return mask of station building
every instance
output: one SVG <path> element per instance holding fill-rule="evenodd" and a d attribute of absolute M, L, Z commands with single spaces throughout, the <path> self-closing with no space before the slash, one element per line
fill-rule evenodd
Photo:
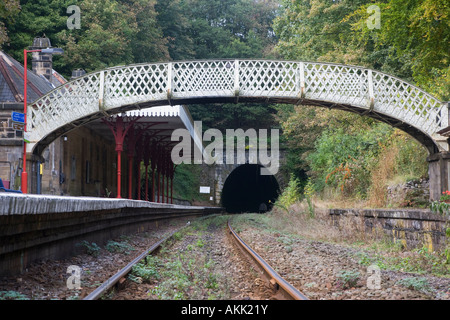
<path fill-rule="evenodd" d="M 79 196 L 110 197 L 118 197 L 117 191 L 120 187 L 120 197 L 161 202 L 171 202 L 171 192 L 174 169 L 167 156 L 171 146 L 170 136 L 173 130 L 192 126 L 193 121 L 187 108 L 180 106 L 165 106 L 114 115 L 74 129 L 59 137 L 46 147 L 40 156 L 27 154 L 28 193 Z M 23 156 L 23 132 L 11 119 L 12 112 L 23 112 L 24 104 L 24 66 L 4 52 L 0 52 L 0 176 L 6 188 L 20 191 Z M 27 70 L 27 103 L 31 103 L 52 90 L 69 81 L 53 69 L 52 55 L 33 51 L 31 62 L 32 70 Z M 34 39 L 31 49 L 41 49 L 51 47 L 50 39 L 44 37 Z M 114 132 L 118 125 L 127 130 L 131 128 L 121 142 L 116 139 Z M 83 70 L 75 70 L 72 74 L 72 79 L 84 75 Z M 147 168 L 150 181 L 140 181 Z M 118 156 L 118 143 L 123 144 L 120 160 Z M 134 142 L 131 138 L 130 131 L 134 133 Z"/>

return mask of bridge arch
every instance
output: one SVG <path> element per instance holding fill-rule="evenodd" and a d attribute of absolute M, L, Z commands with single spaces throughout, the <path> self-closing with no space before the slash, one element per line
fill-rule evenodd
<path fill-rule="evenodd" d="M 402 80 L 378 71 L 355 66 L 325 63 L 290 61 L 256 60 L 222 60 L 213 60 L 139 64 L 115 67 L 88 74 L 60 86 L 32 103 L 28 109 L 27 120 L 28 141 L 27 152 L 40 154 L 50 142 L 74 128 L 104 116 L 126 111 L 163 105 L 223 102 L 261 102 L 301 104 L 339 109 L 366 115 L 387 123 L 408 133 L 426 146 L 430 154 L 449 150 L 447 138 L 437 133 L 448 127 L 448 110 L 447 105 L 424 91 Z"/>

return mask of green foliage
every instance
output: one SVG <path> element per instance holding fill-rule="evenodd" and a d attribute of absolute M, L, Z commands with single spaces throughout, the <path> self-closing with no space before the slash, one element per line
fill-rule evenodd
<path fill-rule="evenodd" d="M 281 0 L 284 9 L 283 13 L 276 18 L 274 22 L 274 28 L 275 32 L 279 38 L 276 48 L 279 53 L 285 58 L 290 59 L 337 62 L 355 64 L 360 58 L 359 52 L 352 46 L 346 45 L 342 45 L 343 42 L 347 43 L 348 36 L 351 31 L 351 24 L 342 20 L 366 1 L 362 0 L 355 0 L 331 1 L 327 0 L 305 1 L 299 1 Z"/>
<path fill-rule="evenodd" d="M 199 178 L 201 169 L 199 165 L 181 164 L 176 167 L 173 184 L 174 188 L 174 198 L 181 199 L 190 201 L 199 199 L 199 192 L 200 182 Z"/>
<path fill-rule="evenodd" d="M 23 49 L 31 45 L 34 37 L 46 35 L 51 41 L 53 46 L 62 48 L 66 51 L 61 57 L 55 58 L 54 67 L 69 78 L 73 69 L 82 68 L 89 72 L 110 66 L 163 59 L 167 59 L 169 55 L 165 43 L 160 27 L 156 23 L 156 12 L 154 8 L 154 1 L 144 0 L 131 0 L 127 1 L 109 0 L 99 2 L 91 0 L 70 1 L 66 0 L 36 0 L 24 2 L 21 6 L 21 10 L 14 20 L 5 24 L 11 37 L 6 50 L 20 61 Z M 69 16 L 66 11 L 69 6 L 75 4 L 80 7 L 81 15 L 81 29 L 68 30 L 67 25 L 67 20 Z"/>
<path fill-rule="evenodd" d="M 245 130 L 252 128 L 256 129 L 263 128 L 275 128 L 277 125 L 274 116 L 276 112 L 275 109 L 270 106 L 262 104 L 238 103 L 240 104 L 217 104 L 193 105 L 189 106 L 189 109 L 193 118 L 202 120 L 202 127 L 203 131 L 212 128 L 220 130 L 225 136 L 225 130 L 232 128 L 241 128 Z"/>
<path fill-rule="evenodd" d="M 315 214 L 315 211 L 313 202 L 314 190 L 314 186 L 310 179 L 308 181 L 304 189 L 304 195 L 308 205 L 308 210 L 309 216 L 310 218 L 314 218 Z"/>
<path fill-rule="evenodd" d="M 133 266 L 131 273 L 129 276 L 130 279 L 136 282 L 145 282 L 149 283 L 153 280 L 156 280 L 160 278 L 160 274 L 158 270 L 161 263 L 158 257 L 154 256 L 148 256 L 145 260 Z"/>
<path fill-rule="evenodd" d="M 330 185 L 333 188 L 339 188 L 344 194 L 350 192 L 360 195 L 364 197 L 370 185 L 370 168 L 379 151 L 379 141 L 383 140 L 390 131 L 384 124 L 374 124 L 376 125 L 357 128 L 353 127 L 353 133 L 349 134 L 349 128 L 342 127 L 334 128 L 330 128 L 323 131 L 316 143 L 315 149 L 308 157 L 315 181 L 316 189 L 320 191 L 324 189 L 326 184 Z"/>
<path fill-rule="evenodd" d="M 0 301 L 3 300 L 29 300 L 29 298 L 25 295 L 21 293 L 14 291 L 0 291 Z"/>
<path fill-rule="evenodd" d="M 90 243 L 86 240 L 84 240 L 81 242 L 76 244 L 76 246 L 80 246 L 83 247 L 88 255 L 97 256 L 100 254 L 100 247 L 95 243 L 94 242 Z"/>
<path fill-rule="evenodd" d="M 291 176 L 288 185 L 283 191 L 281 195 L 278 198 L 275 204 L 275 205 L 280 206 L 288 211 L 287 207 L 288 208 L 293 204 L 301 199 L 300 183 L 298 179 L 292 175 Z"/>
<path fill-rule="evenodd" d="M 355 287 L 361 275 L 360 272 L 352 270 L 341 270 L 337 275 L 337 284 L 338 288 L 345 289 Z"/>
<path fill-rule="evenodd" d="M 131 251 L 135 250 L 132 246 L 125 242 L 118 242 L 110 240 L 106 245 L 105 247 L 106 249 L 107 250 L 112 253 L 122 253 L 127 254 L 127 255 L 131 253 Z"/>
<path fill-rule="evenodd" d="M 428 152 L 423 145 L 419 143 L 412 137 L 404 133 L 396 135 L 394 134 L 386 140 L 388 140 L 398 148 L 398 152 L 395 163 L 396 169 L 396 173 L 401 176 L 405 176 L 411 180 L 419 179 L 428 176 L 428 165 L 425 158 L 428 156 Z"/>
<path fill-rule="evenodd" d="M 432 212 L 437 213 L 443 215 L 449 215 L 450 213 L 450 204 L 445 202 L 437 201 L 432 201 L 430 205 L 430 208 Z"/>
<path fill-rule="evenodd" d="M 13 22 L 15 17 L 19 13 L 20 9 L 20 5 L 19 0 L 5 0 L 1 2 L 0 3 L 0 47 L 9 39 L 7 29 L 6 29 L 4 21 L 6 21 Z"/>
<path fill-rule="evenodd" d="M 274 30 L 279 39 L 275 51 L 286 59 L 324 61 L 366 66 L 398 76 L 407 81 L 412 81 L 444 100 L 448 99 L 450 78 L 448 45 L 450 32 L 448 4 L 443 0 L 406 1 L 392 0 L 375 2 L 342 0 L 331 2 L 327 0 L 303 1 L 282 0 L 282 13 L 274 20 Z M 336 112 L 300 106 L 278 110 L 288 151 L 287 169 L 303 180 L 306 172 L 319 192 L 329 189 L 339 190 L 342 195 L 365 198 L 373 183 L 375 170 L 379 170 L 378 176 L 382 178 L 384 168 L 403 179 L 427 177 L 426 150 L 409 136 L 391 136 L 393 131 L 389 126 L 376 124 L 372 121 L 357 116 L 341 115 Z M 381 29 L 368 29 L 367 20 L 373 12 L 367 12 L 367 7 L 374 4 L 381 8 Z M 384 190 L 388 177 L 378 183 L 377 190 Z M 389 146 L 388 138 L 393 138 L 389 149 L 385 153 L 381 146 Z M 390 163 L 385 160 L 395 155 L 395 160 Z"/>
<path fill-rule="evenodd" d="M 165 14 L 162 18 L 166 24 L 163 28 L 166 37 L 170 37 L 170 50 L 172 58 L 180 59 L 231 58 L 237 57 L 244 58 L 262 58 L 265 50 L 273 45 L 275 41 L 271 26 L 271 22 L 275 15 L 277 6 L 275 1 L 227 0 L 203 0 L 187 1 L 175 0 L 173 4 L 164 4 L 162 0 L 157 2 L 160 8 L 164 8 Z M 174 10 L 175 17 L 182 17 L 178 26 L 178 20 L 169 20 L 173 12 L 168 13 L 169 8 Z M 187 50 L 183 51 L 184 45 L 187 45 Z"/>
<path fill-rule="evenodd" d="M 448 44 L 450 40 L 449 15 L 450 11 L 448 1 L 442 0 L 425 0 L 421 1 L 411 0 L 388 0 L 368 4 L 364 4 L 352 13 L 348 15 L 344 21 L 352 25 L 353 37 L 360 45 L 375 51 L 383 50 L 388 47 L 392 48 L 391 54 L 399 60 L 409 60 L 409 65 L 416 83 L 428 91 L 433 93 L 443 100 L 449 100 L 450 74 Z M 370 30 L 365 22 L 369 15 L 366 8 L 370 5 L 376 5 L 380 8 L 381 18 L 381 28 Z"/>
<path fill-rule="evenodd" d="M 409 277 L 397 281 L 397 284 L 401 285 L 405 287 L 413 290 L 426 292 L 430 290 L 430 286 L 428 281 L 427 278 L 423 277 Z"/>

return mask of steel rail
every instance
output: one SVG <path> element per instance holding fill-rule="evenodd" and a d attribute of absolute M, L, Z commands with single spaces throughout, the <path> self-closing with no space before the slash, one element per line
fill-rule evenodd
<path fill-rule="evenodd" d="M 111 277 L 96 289 L 84 298 L 83 300 L 96 300 L 101 297 L 104 293 L 114 286 L 120 279 L 124 277 L 130 272 L 134 265 L 135 265 L 145 258 L 148 255 L 155 251 L 160 245 L 166 241 L 171 237 L 177 232 L 178 232 L 185 227 L 182 227 L 172 232 L 167 236 L 154 244 L 149 248 L 133 260 L 127 265 L 114 275 Z"/>
<path fill-rule="evenodd" d="M 236 241 L 245 252 L 253 258 L 253 259 L 264 272 L 267 277 L 276 290 L 283 295 L 286 299 L 301 300 L 308 300 L 308 298 L 299 291 L 283 278 L 263 259 L 249 246 L 243 241 L 240 237 L 232 228 L 228 220 L 228 227 L 231 233 Z"/>

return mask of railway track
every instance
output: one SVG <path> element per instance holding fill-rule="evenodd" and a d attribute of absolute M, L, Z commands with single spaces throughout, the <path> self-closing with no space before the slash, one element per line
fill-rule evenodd
<path fill-rule="evenodd" d="M 230 237 L 239 248 L 246 256 L 250 260 L 251 264 L 261 271 L 261 273 L 273 291 L 273 298 L 280 300 L 308 300 L 307 297 L 300 292 L 283 278 L 265 261 L 250 247 L 246 244 L 232 228 L 229 221 L 227 225 Z M 131 271 L 133 267 L 148 256 L 156 251 L 162 244 L 173 236 L 177 232 L 181 231 L 185 226 L 174 231 L 167 236 L 151 246 L 127 265 L 84 298 L 84 300 L 97 300 L 119 283 L 121 283 Z"/>
<path fill-rule="evenodd" d="M 174 231 L 173 231 L 168 235 L 154 244 L 149 248 L 142 253 L 123 268 L 118 272 L 111 277 L 105 282 L 92 292 L 82 300 L 97 300 L 109 290 L 115 286 L 124 279 L 125 279 L 135 265 L 157 250 L 162 244 L 173 236 L 177 232 L 178 232 L 185 227 L 182 227 Z"/>
<path fill-rule="evenodd" d="M 273 289 L 275 293 L 274 297 L 278 299 L 289 300 L 308 300 L 308 298 L 299 291 L 282 277 L 263 259 L 248 245 L 245 243 L 233 229 L 228 220 L 228 228 L 231 235 L 233 239 L 238 245 L 241 250 L 247 256 L 254 262 L 256 266 L 262 273 Z"/>

